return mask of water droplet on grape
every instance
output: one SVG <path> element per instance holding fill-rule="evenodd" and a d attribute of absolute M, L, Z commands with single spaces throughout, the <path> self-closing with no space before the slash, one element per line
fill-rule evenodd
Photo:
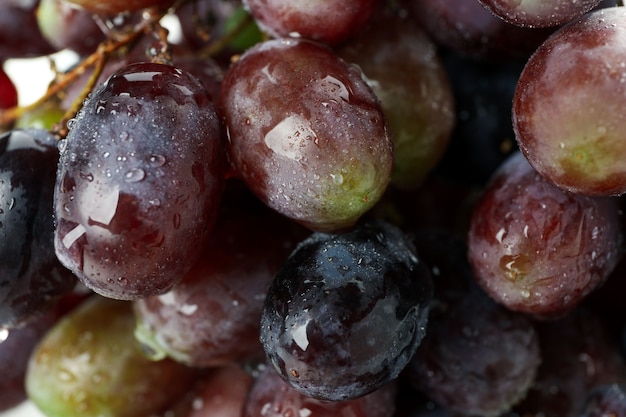
<path fill-rule="evenodd" d="M 166 158 L 162 155 L 150 155 L 149 160 L 150 164 L 154 167 L 159 167 L 164 165 L 166 161 Z"/>
<path fill-rule="evenodd" d="M 1 343 L 7 340 L 9 336 L 9 330 L 5 328 L 0 328 L 0 343 Z"/>
<path fill-rule="evenodd" d="M 145 177 L 145 171 L 139 168 L 133 168 L 126 173 L 124 177 L 124 181 L 128 183 L 133 183 L 142 181 Z"/>

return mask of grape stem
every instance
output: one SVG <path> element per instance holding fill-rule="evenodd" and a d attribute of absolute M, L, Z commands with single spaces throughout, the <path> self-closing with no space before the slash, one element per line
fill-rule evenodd
<path fill-rule="evenodd" d="M 44 95 L 33 103 L 26 106 L 17 106 L 0 112 L 0 127 L 9 126 L 25 113 L 39 107 L 68 87 L 90 68 L 93 67 L 93 72 L 80 94 L 65 114 L 62 120 L 53 127 L 52 132 L 59 139 L 64 137 L 67 133 L 67 121 L 74 117 L 81 107 L 84 100 L 92 90 L 109 56 L 114 52 L 138 39 L 149 29 L 155 27 L 168 10 L 151 10 L 144 14 L 144 18 L 135 29 L 120 36 L 110 37 L 101 43 L 95 52 L 85 58 L 69 71 L 62 74 L 57 74 Z"/>

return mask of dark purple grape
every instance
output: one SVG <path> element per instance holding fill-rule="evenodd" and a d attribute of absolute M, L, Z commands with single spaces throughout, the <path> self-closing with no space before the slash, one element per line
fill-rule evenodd
<path fill-rule="evenodd" d="M 54 246 L 53 197 L 55 177 L 59 157 L 56 138 L 45 130 L 15 130 L 0 136 L 0 327 L 16 327 L 49 310 L 58 299 L 74 287 L 76 279 L 56 258 Z"/>
<path fill-rule="evenodd" d="M 20 328 L 12 329 L 0 329 L 0 368 L 3 372 L 0 372 L 0 413 L 17 405 L 27 399 L 24 383 L 27 368 L 30 357 L 36 345 L 56 320 L 58 315 L 56 311 L 51 311 L 45 315 L 33 320 Z"/>
<path fill-rule="evenodd" d="M 131 302 L 114 300 L 95 295 L 84 302 L 56 323 L 38 344 L 30 360 L 26 376 L 26 389 L 29 397 L 47 417 L 111 416 L 122 417 L 152 417 L 184 394 L 193 382 L 196 371 L 170 360 L 152 361 L 146 358 L 138 345 L 134 341 L 133 330 L 135 324 Z"/>
<path fill-rule="evenodd" d="M 623 139 L 623 133 L 626 128 L 626 119 L 620 109 L 626 102 L 626 69 L 623 65 L 626 59 L 626 45 L 622 40 L 626 33 L 626 7 L 610 7 L 589 13 L 560 29 L 541 45 L 527 63 L 520 77 L 513 103 L 513 124 L 519 146 L 533 167 L 549 180 L 560 187 L 573 192 L 591 195 L 618 195 L 626 192 L 626 165 L 622 156 L 626 150 L 626 143 Z"/>
<path fill-rule="evenodd" d="M 558 26 L 569 22 L 581 16 L 601 3 L 601 0 L 546 0 L 525 2 L 517 0 L 477 0 L 484 6 L 493 13 L 507 22 L 518 26 L 527 27 L 547 27 Z"/>
<path fill-rule="evenodd" d="M 626 394 L 622 385 L 614 384 L 603 386 L 598 388 L 591 394 L 587 400 L 583 411 L 580 415 L 580 417 L 626 417 Z"/>
<path fill-rule="evenodd" d="M 407 0 L 407 7 L 418 24 L 439 44 L 461 53 L 480 59 L 488 59 L 500 61 L 519 60 L 524 62 L 554 29 L 538 29 L 524 28 L 510 24 L 492 14 L 476 0 Z"/>
<path fill-rule="evenodd" d="M 494 416 L 508 410 L 525 395 L 536 374 L 540 361 L 538 337 L 532 324 L 528 319 L 497 304 L 475 284 L 467 257 L 467 246 L 461 236 L 441 229 L 422 229 L 414 233 L 414 241 L 421 259 L 430 267 L 434 289 L 434 300 L 430 313 L 426 336 L 406 369 L 406 375 L 411 384 L 449 411 L 463 415 Z"/>
<path fill-rule="evenodd" d="M 42 34 L 39 28 L 36 16 L 36 11 L 39 4 L 39 0 L 2 0 L 0 3 L 0 62 L 10 58 L 24 58 L 37 57 L 50 54 L 57 51 L 45 38 Z"/>
<path fill-rule="evenodd" d="M 571 194 L 548 182 L 533 169 L 521 153 L 517 152 L 510 157 L 495 174 L 475 206 L 468 234 L 469 256 L 477 282 L 496 300 L 511 309 L 527 313 L 539 318 L 552 318 L 560 316 L 575 308 L 590 292 L 604 283 L 620 259 L 623 236 L 620 230 L 620 209 L 616 199 L 605 197 L 593 197 Z"/>
<path fill-rule="evenodd" d="M 436 303 L 431 311 L 426 335 L 406 370 L 415 387 L 447 409 L 467 416 L 495 416 L 509 410 L 525 396 L 535 377 L 541 360 L 538 338 L 532 323 L 525 317 L 501 306 L 475 287 L 460 298 L 449 300 L 438 309 Z"/>
<path fill-rule="evenodd" d="M 277 38 L 292 36 L 315 40 L 328 44 L 337 44 L 345 40 L 362 28 L 374 10 L 375 0 L 353 0 L 349 2 L 342 0 L 325 0 L 322 5 L 315 2 L 297 2 L 286 0 L 243 0 L 244 4 L 250 11 L 260 28 L 271 36 Z"/>
<path fill-rule="evenodd" d="M 270 367 L 265 367 L 252 385 L 242 417 L 280 417 L 299 416 L 322 417 L 348 416 L 357 417 L 393 417 L 395 413 L 395 406 L 396 386 L 395 381 L 387 384 L 373 392 L 358 398 L 344 401 L 328 402 L 306 396 L 288 384 Z"/>
<path fill-rule="evenodd" d="M 613 384 L 622 384 L 626 382 L 626 366 L 614 334 L 610 333 L 598 316 L 580 307 L 561 319 L 534 323 L 539 337 L 541 359 L 536 378 L 523 401 L 517 405 L 508 417 L 528 416 L 561 417 L 579 417 L 586 400 L 598 387 Z"/>
<path fill-rule="evenodd" d="M 263 352 L 259 339 L 259 324 L 266 292 L 279 269 L 297 243 L 305 237 L 309 232 L 274 212 L 247 193 L 241 196 L 228 192 L 216 226 L 203 251 L 200 259 L 195 265 L 172 290 L 162 295 L 136 301 L 135 310 L 138 323 L 135 336 L 158 355 L 166 355 L 189 366 L 202 367 L 222 365 L 231 362 L 263 357 Z"/>
<path fill-rule="evenodd" d="M 323 46 L 306 40 L 281 39 L 263 42 L 245 52 L 226 73 L 222 86 L 222 102 L 229 140 L 227 146 L 235 176 L 242 178 L 260 199 L 282 214 L 316 231 L 335 231 L 349 228 L 380 199 L 390 179 L 393 159 L 392 144 L 383 112 L 376 97 L 366 83 L 359 68 L 348 64 Z"/>
<path fill-rule="evenodd" d="M 268 292 L 261 322 L 261 338 L 268 360 L 285 380 L 306 396 L 333 401 L 352 399 L 373 391 L 396 378 L 414 353 L 424 334 L 432 291 L 430 274 L 425 264 L 418 259 L 411 243 L 400 230 L 381 222 L 366 222 L 349 232 L 338 234 L 316 233 L 302 242 L 291 255 L 276 277 Z"/>
<path fill-rule="evenodd" d="M 139 63 L 126 66 L 111 76 L 106 83 L 93 93 L 72 124 L 64 145 L 57 177 L 55 204 L 57 221 L 55 243 L 58 258 L 88 287 L 105 296 L 121 299 L 143 298 L 166 292 L 193 266 L 213 226 L 219 207 L 223 187 L 224 155 L 220 126 L 214 108 L 206 91 L 196 79 L 171 66 L 162 64 Z"/>
<path fill-rule="evenodd" d="M 366 75 L 369 85 L 380 100 L 388 122 L 394 147 L 394 165 L 391 183 L 403 188 L 417 188 L 440 160 L 448 145 L 451 133 L 455 124 L 454 99 L 447 72 L 441 60 L 434 42 L 413 20 L 397 12 L 387 12 L 371 20 L 366 29 L 345 43 L 335 52 L 347 61 L 358 65 Z"/>

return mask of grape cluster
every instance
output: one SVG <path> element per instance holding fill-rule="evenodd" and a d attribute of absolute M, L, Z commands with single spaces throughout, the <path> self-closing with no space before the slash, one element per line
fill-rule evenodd
<path fill-rule="evenodd" d="M 626 73 L 626 10 L 621 1 L 393 0 L 313 1 L 245 0 L 4 0 L 0 8 L 0 415 L 30 403 L 45 417 L 316 417 L 325 416 L 376 417 L 626 417 L 625 223 L 626 149 L 623 144 Z M 24 106 L 8 65 L 13 60 L 49 56 L 70 50 L 77 58 L 69 68 L 52 68 L 55 76 L 40 100 Z"/>

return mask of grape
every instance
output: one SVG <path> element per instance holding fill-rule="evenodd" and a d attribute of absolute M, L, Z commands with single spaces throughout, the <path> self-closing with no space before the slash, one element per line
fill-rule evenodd
<path fill-rule="evenodd" d="M 93 93 L 72 125 L 62 152 L 55 192 L 56 217 L 55 244 L 57 256 L 88 287 L 102 295 L 120 299 L 144 298 L 166 292 L 191 268 L 215 222 L 223 187 L 224 156 L 219 123 L 214 108 L 206 91 L 196 79 L 171 66 L 163 64 L 138 63 L 127 65 L 112 75 L 105 84 Z"/>
<path fill-rule="evenodd" d="M 54 136 L 43 130 L 14 130 L 0 136 L 0 286 L 0 327 L 18 327 L 49 310 L 60 297 L 71 290 L 76 282 L 74 276 L 62 266 L 56 258 L 53 241 L 54 225 L 52 221 L 53 209 L 53 192 L 58 159 L 57 142 Z"/>
<path fill-rule="evenodd" d="M 25 58 L 41 56 L 56 52 L 54 47 L 50 45 L 41 32 L 37 22 L 36 11 L 40 0 L 27 1 L 23 0 L 3 0 L 0 3 L 0 62 L 10 58 Z"/>
<path fill-rule="evenodd" d="M 551 36 L 533 55 L 527 63 L 520 77 L 515 93 L 513 105 L 513 122 L 517 140 L 520 148 L 534 168 L 550 181 L 560 187 L 573 192 L 591 195 L 618 195 L 626 192 L 626 166 L 622 157 L 626 150 L 621 133 L 625 127 L 623 114 L 619 110 L 626 95 L 623 82 L 626 76 L 626 71 L 622 65 L 626 56 L 623 39 L 625 35 L 626 9 L 622 7 L 613 7 L 592 12 L 562 28 Z"/>
<path fill-rule="evenodd" d="M 196 379 L 189 391 L 175 401 L 162 416 L 165 417 L 211 417 L 215 416 L 226 417 L 241 417 L 250 388 L 253 382 L 253 377 L 238 364 L 228 364 L 224 366 L 210 368 Z"/>
<path fill-rule="evenodd" d="M 182 5 L 176 9 L 176 15 L 179 19 L 184 40 L 191 48 L 200 49 L 206 46 L 210 42 L 223 37 L 250 15 L 243 6 L 241 0 L 196 0 Z M 219 54 L 229 56 L 234 52 L 242 52 L 262 40 L 263 36 L 256 23 L 253 19 L 242 31 L 229 42 L 227 50 Z"/>
<path fill-rule="evenodd" d="M 607 416 L 622 417 L 626 417 L 626 396 L 623 387 L 617 384 L 613 384 L 597 388 L 589 397 L 584 410 L 580 417 L 603 417 Z"/>
<path fill-rule="evenodd" d="M 7 109 L 16 106 L 18 103 L 18 95 L 17 90 L 13 82 L 3 69 L 0 66 L 0 109 Z"/>
<path fill-rule="evenodd" d="M 372 89 L 379 99 L 389 124 L 394 146 L 394 168 L 392 174 L 392 184 L 404 188 L 417 188 L 441 158 L 447 147 L 455 122 L 453 93 L 446 73 L 434 43 L 412 20 L 396 12 L 372 19 L 366 30 L 353 37 L 337 50 L 338 55 L 349 62 L 355 63 L 363 70 Z"/>
<path fill-rule="evenodd" d="M 243 179 L 260 199 L 282 214 L 314 230 L 327 232 L 348 229 L 379 200 L 390 180 L 393 158 L 393 150 L 383 112 L 377 99 L 363 79 L 360 70 L 348 64 L 323 46 L 304 40 L 279 39 L 263 42 L 250 49 L 226 71 L 222 87 L 222 105 L 229 138 L 227 145 L 234 175 Z"/>
<path fill-rule="evenodd" d="M 252 385 L 244 410 L 243 417 L 255 417 L 261 415 L 267 417 L 277 417 L 307 415 L 313 417 L 353 416 L 358 417 L 394 417 L 395 405 L 396 384 L 391 382 L 371 393 L 355 399 L 335 402 L 327 402 L 305 396 L 288 384 L 270 367 L 265 367 Z"/>
<path fill-rule="evenodd" d="M 250 11 L 260 28 L 274 38 L 290 36 L 306 38 L 329 44 L 337 44 L 344 41 L 357 31 L 362 28 L 374 10 L 375 0 L 354 0 L 347 2 L 340 0 L 325 0 L 321 2 L 296 2 L 285 0 L 243 0 L 244 4 Z"/>
<path fill-rule="evenodd" d="M 546 417 L 577 417 L 589 395 L 597 388 L 609 384 L 626 382 L 626 369 L 623 357 L 620 353 L 614 334 L 610 333 L 598 317 L 586 309 L 580 308 L 557 320 L 536 322 L 535 328 L 538 334 L 542 361 L 540 365 L 534 382 L 523 401 L 515 407 L 510 417 L 542 414 Z"/>
<path fill-rule="evenodd" d="M 475 206 L 468 233 L 469 257 L 477 281 L 492 297 L 512 310 L 524 312 L 539 318 L 557 317 L 575 308 L 587 294 L 604 283 L 620 259 L 622 235 L 620 228 L 620 210 L 616 200 L 608 197 L 593 197 L 571 194 L 549 183 L 533 169 L 521 153 L 517 152 L 510 157 L 496 173 Z"/>
<path fill-rule="evenodd" d="M 283 378 L 297 390 L 308 396 L 333 401 L 353 399 L 373 391 L 397 377 L 414 353 L 424 334 L 432 288 L 429 271 L 417 257 L 410 242 L 399 230 L 386 223 L 378 222 L 364 222 L 352 231 L 339 234 L 315 233 L 300 244 L 285 263 L 269 288 L 261 321 L 261 338 L 268 360 Z"/>
<path fill-rule="evenodd" d="M 406 369 L 407 375 L 413 386 L 450 411 L 464 415 L 494 416 L 502 414 L 524 397 L 534 379 L 541 360 L 538 337 L 533 325 L 528 319 L 497 304 L 473 283 L 470 266 L 467 259 L 464 241 L 449 232 L 434 229 L 417 233 L 415 239 L 418 252 L 431 269 L 435 291 L 435 301 L 431 309 L 426 335 Z"/>
<path fill-rule="evenodd" d="M 49 328 L 54 324 L 57 318 L 57 311 L 52 311 L 47 314 L 32 321 L 20 328 L 10 330 L 0 329 L 0 369 L 2 369 L 2 373 L 0 373 L 0 412 L 7 410 L 27 399 L 24 384 L 24 380 L 29 359 L 36 345 Z"/>
<path fill-rule="evenodd" d="M 554 30 L 553 28 L 539 29 L 524 28 L 510 24 L 492 14 L 476 0 L 407 0 L 407 7 L 412 16 L 437 43 L 453 50 L 481 60 L 486 59 L 501 61 L 514 60 L 525 61 L 534 51 Z"/>
<path fill-rule="evenodd" d="M 131 303 L 94 295 L 63 318 L 46 334 L 31 357 L 26 376 L 26 389 L 30 399 L 49 417 L 98 416 L 135 417 L 150 416 L 166 407 L 190 387 L 195 373 L 194 369 L 166 360 L 156 362 L 148 360 L 135 343 L 133 334 L 134 322 Z"/>
<path fill-rule="evenodd" d="M 162 8 L 167 8 L 173 4 L 175 0 L 108 0 L 104 1 L 100 0 L 63 0 L 74 6 L 82 9 L 88 12 L 103 15 L 114 15 L 125 12 L 132 12 L 151 7 Z"/>
<path fill-rule="evenodd" d="M 100 42 L 104 41 L 105 35 L 91 13 L 72 7 L 63 0 L 39 0 L 40 2 L 36 14 L 38 25 L 43 36 L 52 46 L 58 50 L 69 49 L 81 55 L 85 55 L 92 52 L 96 49 Z"/>
<path fill-rule="evenodd" d="M 203 367 L 223 365 L 233 361 L 241 361 L 264 356 L 259 341 L 259 324 L 266 292 L 274 276 L 293 248 L 305 235 L 304 228 L 294 228 L 291 222 L 264 206 L 246 193 L 231 189 L 222 205 L 222 210 L 215 229 L 204 248 L 200 259 L 175 287 L 166 294 L 136 301 L 135 308 L 138 325 L 136 332 L 137 338 L 157 353 L 161 353 L 190 366 Z"/>
<path fill-rule="evenodd" d="M 600 4 L 601 0 L 582 0 L 578 1 L 562 0 L 546 0 L 531 2 L 520 2 L 516 0 L 477 0 L 484 6 L 497 16 L 512 24 L 529 27 L 541 27 L 558 26 L 569 22 L 581 16 L 595 7 Z"/>

